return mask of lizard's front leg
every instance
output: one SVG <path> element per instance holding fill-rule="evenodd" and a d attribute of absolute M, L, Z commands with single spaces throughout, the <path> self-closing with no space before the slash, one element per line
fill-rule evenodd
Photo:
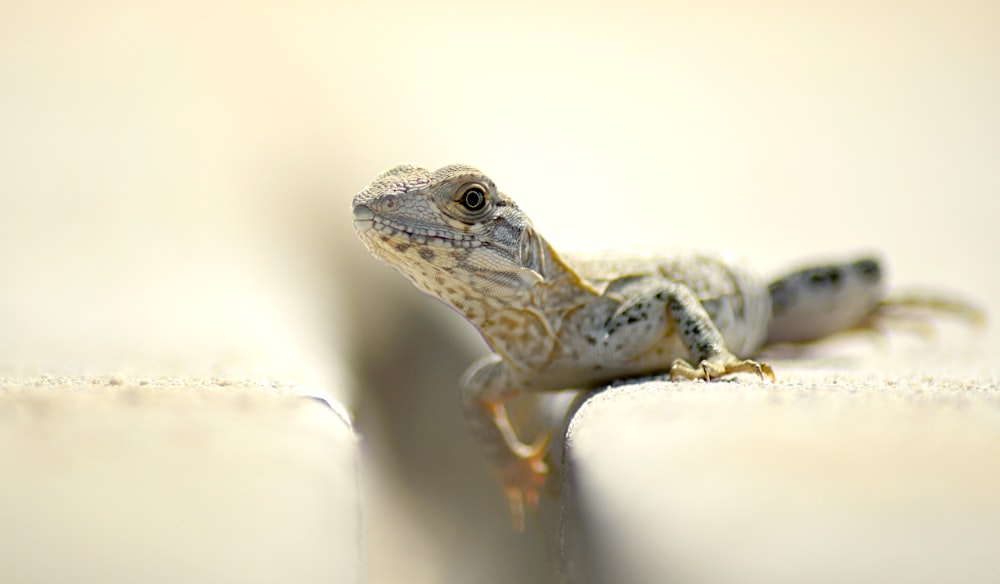
<path fill-rule="evenodd" d="M 520 531 L 524 529 L 526 511 L 537 507 L 540 487 L 544 484 L 548 469 L 544 460 L 550 436 L 546 433 L 532 444 L 526 444 L 520 440 L 510 422 L 505 404 L 518 395 L 519 391 L 510 385 L 506 363 L 496 354 L 475 362 L 465 373 L 460 383 L 460 388 L 464 413 L 493 468 L 501 480 L 510 509 L 514 529 Z"/>
<path fill-rule="evenodd" d="M 605 324 L 605 335 L 602 341 L 603 348 L 610 357 L 617 360 L 627 360 L 635 358 L 650 350 L 666 336 L 677 334 L 695 367 L 681 357 L 675 360 L 670 369 L 671 379 L 681 378 L 710 380 L 733 373 L 751 373 L 772 381 L 776 378 L 770 365 L 740 358 L 729 351 L 723 337 L 702 304 L 691 290 L 682 284 L 666 280 L 655 280 L 633 290 Z"/>

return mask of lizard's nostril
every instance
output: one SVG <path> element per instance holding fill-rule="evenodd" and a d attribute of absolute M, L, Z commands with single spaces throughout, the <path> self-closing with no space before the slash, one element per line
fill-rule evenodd
<path fill-rule="evenodd" d="M 374 219 L 374 214 L 368 206 L 362 204 L 354 205 L 353 212 L 354 228 L 360 232 L 366 231 L 374 226 L 373 217 Z"/>

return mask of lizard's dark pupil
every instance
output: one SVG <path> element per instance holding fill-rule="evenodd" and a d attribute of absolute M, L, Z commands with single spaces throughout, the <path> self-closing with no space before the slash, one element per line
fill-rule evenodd
<path fill-rule="evenodd" d="M 485 199 L 484 192 L 478 188 L 471 188 L 465 192 L 463 202 L 465 207 L 471 211 L 476 211 L 482 208 L 485 203 Z"/>

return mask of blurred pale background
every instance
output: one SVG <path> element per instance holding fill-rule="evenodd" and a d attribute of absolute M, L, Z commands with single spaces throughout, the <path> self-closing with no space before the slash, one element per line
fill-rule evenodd
<path fill-rule="evenodd" d="M 878 250 L 889 260 L 894 281 L 956 290 L 1000 312 L 998 265 L 1000 194 L 1000 3 L 963 0 L 920 2 L 433 2 L 8 2 L 0 6 L 0 342 L 3 374 L 142 370 L 168 374 L 220 330 L 247 343 L 233 351 L 254 356 L 251 375 L 295 369 L 307 383 L 333 387 L 360 417 L 366 450 L 366 568 L 372 581 L 545 581 L 543 537 L 509 535 L 500 498 L 461 427 L 453 386 L 467 361 L 484 350 L 475 334 L 366 255 L 350 230 L 349 201 L 376 173 L 402 161 L 434 167 L 457 161 L 479 166 L 520 202 L 556 247 L 661 246 L 735 250 L 770 272 L 806 257 Z M 338 362 L 348 362 L 358 391 L 348 392 Z M 996 331 L 989 333 L 985 358 L 995 365 Z M 227 373 L 224 361 L 210 373 Z"/>

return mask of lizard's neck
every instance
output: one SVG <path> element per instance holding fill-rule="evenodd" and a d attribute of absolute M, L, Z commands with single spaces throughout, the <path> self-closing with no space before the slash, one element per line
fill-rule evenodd
<path fill-rule="evenodd" d="M 531 321 L 542 319 L 543 323 L 535 323 L 550 331 L 558 330 L 564 316 L 572 309 L 591 300 L 598 293 L 566 264 L 548 242 L 528 227 L 515 246 L 506 248 L 485 246 L 442 253 L 428 247 L 421 257 L 430 255 L 436 262 L 412 262 L 402 265 L 409 268 L 406 273 L 417 286 L 453 307 L 489 338 L 497 325 L 500 313 L 508 316 L 514 313 L 532 314 Z"/>
<path fill-rule="evenodd" d="M 544 319 L 552 330 L 558 329 L 565 314 L 570 310 L 590 301 L 599 294 L 566 263 L 546 240 L 531 229 L 524 234 L 520 247 L 520 275 L 524 287 L 506 290 L 507 294 L 494 296 L 491 303 L 494 310 L 531 312 Z M 475 324 L 489 326 L 490 314 L 467 314 L 467 318 Z"/>
<path fill-rule="evenodd" d="M 530 267 L 542 277 L 534 288 L 541 291 L 548 296 L 545 300 L 546 304 L 564 296 L 577 299 L 598 294 L 590 285 L 583 281 L 573 268 L 567 265 L 547 240 L 535 233 L 535 251 L 532 255 L 537 258 Z"/>
<path fill-rule="evenodd" d="M 474 324 L 490 345 L 512 368 L 527 371 L 538 371 L 549 363 L 560 345 L 563 323 L 574 310 L 591 302 L 598 293 L 575 273 L 543 238 L 532 232 L 521 242 L 519 274 L 525 285 L 502 296 L 494 295 L 485 302 L 486 311 L 473 307 L 469 310 L 461 310 L 468 320 Z"/>

